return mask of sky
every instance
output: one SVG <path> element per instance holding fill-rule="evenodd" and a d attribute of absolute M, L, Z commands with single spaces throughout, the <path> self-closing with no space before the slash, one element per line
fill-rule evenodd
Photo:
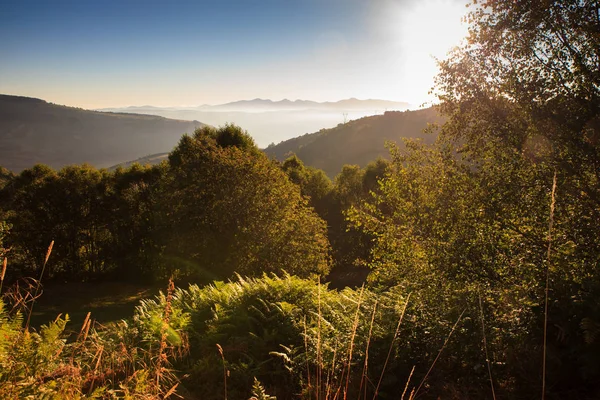
<path fill-rule="evenodd" d="M 209 1 L 99 0 L 54 1 L 0 0 L 0 93 L 36 97 L 55 103 L 86 108 L 119 107 L 132 105 L 191 106 L 257 98 L 333 101 L 352 97 L 407 101 L 416 106 L 433 100 L 429 94 L 437 68 L 433 57 L 441 58 L 466 35 L 467 27 L 460 20 L 466 11 L 465 0 L 213 0 Z"/>

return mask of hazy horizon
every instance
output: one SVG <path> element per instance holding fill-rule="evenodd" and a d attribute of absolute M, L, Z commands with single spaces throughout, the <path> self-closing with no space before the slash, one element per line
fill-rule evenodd
<path fill-rule="evenodd" d="M 354 0 L 309 0 L 285 4 L 277 1 L 251 2 L 232 0 L 217 3 L 197 2 L 182 2 L 167 4 L 155 1 L 106 2 L 96 3 L 65 1 L 50 3 L 40 1 L 0 2 L 0 35 L 11 40 L 0 41 L 0 93 L 39 98 L 57 104 L 92 109 L 150 105 L 160 107 L 187 107 L 254 99 L 332 101 L 351 98 L 390 100 L 418 105 L 433 100 L 429 93 L 437 68 L 433 57 L 441 58 L 466 35 L 466 25 L 459 20 L 466 11 L 464 0 L 377 0 L 365 2 Z"/>

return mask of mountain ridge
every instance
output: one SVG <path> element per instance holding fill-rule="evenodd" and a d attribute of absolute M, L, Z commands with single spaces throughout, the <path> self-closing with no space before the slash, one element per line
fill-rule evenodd
<path fill-rule="evenodd" d="M 320 109 L 335 110 L 349 110 L 386 109 L 403 110 L 407 109 L 411 106 L 408 102 L 404 102 L 376 99 L 359 99 L 352 97 L 353 98 L 344 99 L 337 101 L 330 101 L 320 102 L 309 100 L 300 99 L 292 100 L 288 99 L 276 100 L 257 98 L 253 99 L 241 100 L 215 105 L 206 105 L 182 107 L 159 107 L 150 105 L 121 107 L 109 107 L 96 109 L 99 111 L 120 111 L 125 109 L 144 110 L 191 110 L 193 109 L 207 111 L 239 111 L 241 112 L 277 110 L 316 110 Z"/>
<path fill-rule="evenodd" d="M 379 157 L 389 158 L 389 153 L 385 146 L 386 142 L 395 142 L 401 145 L 404 138 L 410 138 L 419 139 L 426 143 L 433 143 L 437 135 L 424 132 L 429 124 L 443 123 L 444 119 L 434 106 L 426 109 L 409 111 L 389 111 L 381 115 L 368 116 L 339 125 L 334 128 L 322 130 L 283 141 L 276 145 L 272 145 L 263 150 L 270 156 L 282 161 L 292 153 L 298 156 L 306 165 L 324 170 L 327 175 L 331 178 L 335 177 L 345 164 L 355 164 L 363 167 Z"/>
<path fill-rule="evenodd" d="M 309 100 L 293 100 L 285 99 L 277 101 L 266 99 L 255 98 L 250 100 L 240 100 L 235 102 L 218 105 L 210 105 L 179 107 L 131 106 L 123 108 L 105 108 L 98 111 L 122 112 L 157 115 L 172 119 L 197 120 L 213 126 L 218 126 L 228 123 L 234 123 L 242 127 L 250 133 L 260 147 L 265 147 L 271 143 L 275 143 L 326 128 L 333 128 L 339 124 L 371 115 L 381 114 L 385 111 L 396 110 L 405 110 L 410 104 L 403 102 L 393 102 L 386 100 L 361 100 L 354 98 L 346 99 L 335 102 L 326 102 L 320 103 Z"/>
<path fill-rule="evenodd" d="M 134 159 L 173 148 L 183 134 L 206 124 L 196 121 L 174 120 L 159 116 L 125 113 L 108 113 L 53 104 L 41 99 L 0 94 L 0 165 L 14 172 L 18 172 L 39 163 L 46 164 L 54 168 L 60 168 L 66 165 L 88 163 L 98 167 L 107 167 L 128 159 Z"/>

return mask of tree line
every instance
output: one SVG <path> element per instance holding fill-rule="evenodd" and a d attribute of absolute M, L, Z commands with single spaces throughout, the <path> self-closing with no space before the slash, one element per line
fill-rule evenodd
<path fill-rule="evenodd" d="M 230 277 L 234 274 L 251 275 L 284 271 L 302 276 L 327 275 L 333 265 L 350 266 L 360 251 L 356 246 L 361 241 L 355 234 L 347 235 L 343 211 L 367 195 L 385 168 L 387 162 L 380 160 L 363 170 L 356 166 L 346 166 L 333 184 L 322 171 L 305 166 L 295 155 L 282 163 L 270 159 L 259 150 L 249 135 L 238 126 L 228 125 L 219 128 L 203 127 L 182 138 L 165 163 L 153 166 L 134 165 L 112 171 L 85 165 L 72 165 L 56 171 L 44 165 L 37 165 L 16 175 L 3 171 L 1 185 L 3 233 L 2 246 L 13 267 L 11 276 L 36 276 L 42 267 L 44 252 L 51 240 L 55 242 L 48 278 L 77 281 L 100 279 L 158 279 L 169 277 L 207 282 Z"/>

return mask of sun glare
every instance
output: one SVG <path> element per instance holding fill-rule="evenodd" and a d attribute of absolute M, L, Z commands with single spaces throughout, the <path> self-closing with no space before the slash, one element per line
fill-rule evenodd
<path fill-rule="evenodd" d="M 428 0 L 419 2 L 407 10 L 406 8 L 398 9 L 396 32 L 400 42 L 403 69 L 402 74 L 405 78 L 405 86 L 402 93 L 408 98 L 418 99 L 420 103 L 433 100 L 427 93 L 433 84 L 433 77 L 437 74 L 438 70 L 435 58 L 443 59 L 451 48 L 460 44 L 461 40 L 467 36 L 467 24 L 462 22 L 462 18 L 467 12 L 464 2 L 453 0 Z M 428 86 L 422 87 L 426 81 Z"/>

